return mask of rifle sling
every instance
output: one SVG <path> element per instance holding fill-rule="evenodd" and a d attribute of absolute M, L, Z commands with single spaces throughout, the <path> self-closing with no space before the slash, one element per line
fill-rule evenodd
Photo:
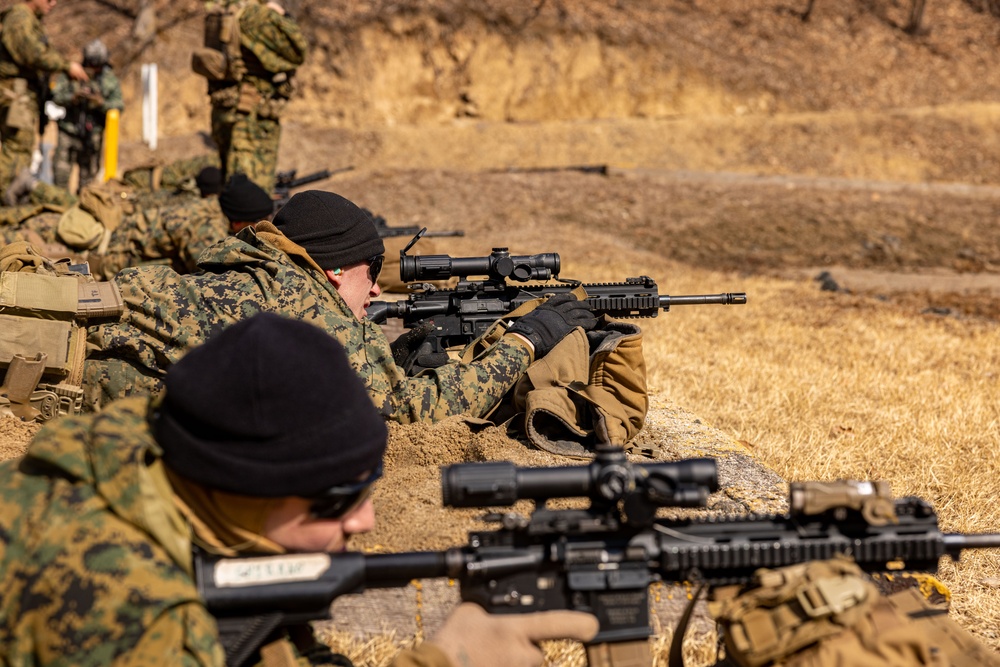
<path fill-rule="evenodd" d="M 705 585 L 701 584 L 689 601 L 684 610 L 678 622 L 671 640 L 668 667 L 684 667 L 683 648 L 683 640 L 685 635 L 696 604 L 705 589 Z"/>

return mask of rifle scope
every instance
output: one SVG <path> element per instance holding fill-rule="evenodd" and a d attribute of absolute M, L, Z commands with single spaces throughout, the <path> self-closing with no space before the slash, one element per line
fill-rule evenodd
<path fill-rule="evenodd" d="M 606 448 L 598 451 L 594 461 L 588 465 L 544 468 L 518 467 L 509 462 L 494 462 L 458 464 L 442 467 L 442 496 L 444 505 L 450 507 L 475 507 L 508 506 L 521 499 L 542 501 L 554 498 L 586 497 L 597 503 L 609 504 L 637 496 L 648 504 L 658 506 L 705 507 L 708 494 L 719 489 L 716 460 L 709 458 L 688 459 L 674 462 L 630 463 L 621 448 Z"/>
<path fill-rule="evenodd" d="M 511 256 L 506 248 L 494 248 L 490 256 L 480 257 L 452 257 L 448 255 L 427 255 L 409 256 L 401 253 L 400 262 L 400 278 L 404 283 L 424 281 L 443 280 L 456 276 L 463 278 L 470 276 L 486 276 L 492 280 L 501 281 L 507 278 L 519 282 L 525 282 L 533 280 L 548 280 L 560 273 L 560 256 L 556 253 L 546 253 L 524 256 Z"/>

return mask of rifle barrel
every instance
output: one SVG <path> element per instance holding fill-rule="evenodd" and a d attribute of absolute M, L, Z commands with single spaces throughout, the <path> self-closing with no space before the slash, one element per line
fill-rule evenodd
<path fill-rule="evenodd" d="M 737 305 L 742 305 L 747 303 L 747 294 L 742 293 L 727 293 L 704 295 L 686 295 L 680 296 L 660 295 L 659 300 L 660 309 L 668 310 L 671 306 L 686 305 L 704 305 L 708 304 Z"/>
<path fill-rule="evenodd" d="M 994 548 L 1000 548 L 1000 534 L 968 534 L 953 533 L 949 534 L 943 534 L 942 537 L 946 551 L 949 555 L 956 559 L 962 550 L 967 549 Z"/>

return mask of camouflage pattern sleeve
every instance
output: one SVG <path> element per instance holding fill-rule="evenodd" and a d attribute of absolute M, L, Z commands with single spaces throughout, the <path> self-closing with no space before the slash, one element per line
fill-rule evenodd
<path fill-rule="evenodd" d="M 525 346 L 505 336 L 471 363 L 452 362 L 409 378 L 394 361 L 388 341 L 378 325 L 365 321 L 363 327 L 365 345 L 359 349 L 356 340 L 339 340 L 348 351 L 352 364 L 365 381 L 376 405 L 386 418 L 405 424 L 420 421 L 438 421 L 454 415 L 485 416 L 493 409 L 527 369 L 532 355 Z"/>
<path fill-rule="evenodd" d="M 126 401 L 98 415 L 53 421 L 38 433 L 24 458 L 0 464 L 4 483 L 0 489 L 0 587 L 0 665 L 198 665 L 222 667 L 224 661 L 214 620 L 201 602 L 187 564 L 179 563 L 164 544 L 181 542 L 180 526 L 154 520 L 164 514 L 151 508 L 173 501 L 160 495 L 148 481 L 153 442 L 145 423 L 146 400 Z"/>
<path fill-rule="evenodd" d="M 271 72 L 283 72 L 292 70 L 302 65 L 308 52 L 308 42 L 295 21 L 290 17 L 281 15 L 275 11 L 263 5 L 249 5 L 240 18 L 241 36 L 241 45 L 252 52 L 260 61 L 264 68 Z"/>
<path fill-rule="evenodd" d="M 123 270 L 116 278 L 128 313 L 120 322 L 90 327 L 88 341 L 92 352 L 85 365 L 85 389 L 89 400 L 107 401 L 133 391 L 158 391 L 163 375 L 185 353 L 225 326 L 265 310 L 314 324 L 337 338 L 345 346 L 353 367 L 363 379 L 374 402 L 385 418 L 403 423 L 439 420 L 459 413 L 477 417 L 487 414 L 528 368 L 532 355 L 524 345 L 504 338 L 469 364 L 454 362 L 416 377 L 408 377 L 394 361 L 387 339 L 378 325 L 355 317 L 324 275 L 312 268 L 303 266 L 247 229 L 208 248 L 199 256 L 199 273 L 183 275 L 159 266 Z"/>
<path fill-rule="evenodd" d="M 75 92 L 75 87 L 71 79 L 64 73 L 59 73 L 54 80 L 54 85 L 52 91 L 52 99 L 54 103 L 65 108 L 69 107 L 72 103 Z"/>
<path fill-rule="evenodd" d="M 97 84 L 104 100 L 102 111 L 105 113 L 113 109 L 120 111 L 124 109 L 123 96 L 121 86 L 119 80 L 110 67 L 105 67 L 101 72 L 98 79 Z"/>
<path fill-rule="evenodd" d="M 68 60 L 48 44 L 39 20 L 30 8 L 23 3 L 18 3 L 9 10 L 3 23 L 0 39 L 13 59 L 20 67 L 48 72 L 68 72 L 70 64 Z"/>

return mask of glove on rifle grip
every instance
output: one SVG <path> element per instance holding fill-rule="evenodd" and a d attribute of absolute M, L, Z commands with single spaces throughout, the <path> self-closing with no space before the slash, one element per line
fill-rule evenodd
<path fill-rule="evenodd" d="M 528 339 L 534 346 L 536 359 L 543 357 L 576 327 L 581 327 L 586 331 L 593 330 L 597 324 L 597 319 L 587 301 L 579 301 L 573 294 L 561 294 L 551 298 L 531 312 L 518 319 L 506 332 L 517 333 Z"/>

